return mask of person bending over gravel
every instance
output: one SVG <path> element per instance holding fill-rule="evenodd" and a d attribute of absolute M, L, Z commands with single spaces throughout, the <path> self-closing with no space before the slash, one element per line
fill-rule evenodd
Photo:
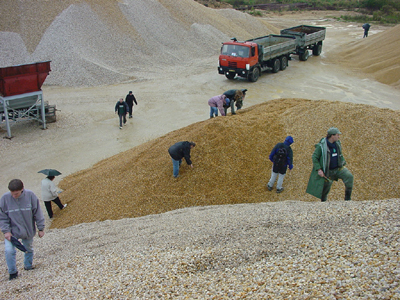
<path fill-rule="evenodd" d="M 235 109 L 235 104 L 238 110 L 242 109 L 244 99 L 247 91 L 247 89 L 238 90 L 236 89 L 232 89 L 223 93 L 223 95 L 224 95 L 231 100 L 229 104 L 228 105 L 224 105 L 224 111 L 226 116 L 227 114 L 227 110 L 230 106 L 231 110 L 232 115 L 236 114 Z"/>
<path fill-rule="evenodd" d="M 227 103 L 227 99 L 226 95 L 222 94 L 222 95 L 215 96 L 211 98 L 208 100 L 208 104 L 210 107 L 210 118 L 213 118 L 214 116 L 218 116 L 218 109 L 222 116 L 225 116 L 225 112 L 224 107 Z"/>
<path fill-rule="evenodd" d="M 169 148 L 168 151 L 172 159 L 173 167 L 173 175 L 176 179 L 179 175 L 179 170 L 182 160 L 182 158 L 185 158 L 187 164 L 193 169 L 193 165 L 191 160 L 190 159 L 190 152 L 193 147 L 195 147 L 196 143 L 187 141 L 183 141 L 181 142 L 176 143 Z"/>

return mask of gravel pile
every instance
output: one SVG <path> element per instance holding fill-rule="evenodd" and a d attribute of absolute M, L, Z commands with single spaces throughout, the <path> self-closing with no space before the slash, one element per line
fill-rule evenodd
<path fill-rule="evenodd" d="M 66 211 L 55 210 L 56 217 L 43 239 L 35 238 L 35 271 L 24 271 L 22 253 L 17 255 L 20 278 L 9 283 L 3 257 L 3 274 L 0 278 L 0 299 L 211 299 L 339 299 L 400 299 L 399 278 L 399 172 L 395 164 L 400 158 L 397 142 L 399 134 L 399 115 L 397 111 L 347 103 L 290 99 L 280 99 L 240 111 L 235 117 L 213 119 L 197 123 L 100 162 L 93 167 L 67 177 L 59 186 L 65 190 L 61 195 L 62 201 L 69 204 Z M 191 59 L 216 56 L 221 42 L 235 35 L 239 40 L 278 32 L 272 26 L 234 10 L 211 10 L 189 0 L 127 1 L 96 0 L 38 1 L 33 5 L 27 1 L 3 0 L 0 4 L 2 15 L 0 22 L 0 66 L 52 59 L 52 71 L 45 84 L 72 86 L 108 84 L 151 77 L 151 72 L 168 72 L 169 68 L 185 68 Z M 344 203 L 342 183 L 335 183 L 327 203 L 321 203 L 304 192 L 310 170 L 313 146 L 334 123 L 343 132 L 342 141 L 349 167 L 355 176 L 354 201 Z M 267 192 L 265 185 L 269 177 L 270 165 L 261 164 L 274 144 L 282 141 L 288 133 L 294 136 L 295 167 L 285 180 L 285 193 Z M 198 143 L 192 154 L 195 167 L 192 171 L 183 166 L 179 180 L 172 179 L 172 166 L 166 150 L 174 142 L 188 139 Z M 76 120 L 76 127 L 88 121 Z M 4 244 L 0 242 L 0 253 L 4 252 Z M 132 177 L 137 184 L 132 187 Z"/>
<path fill-rule="evenodd" d="M 372 74 L 377 81 L 397 87 L 400 87 L 400 61 L 399 48 L 398 46 L 400 42 L 400 24 L 394 27 L 385 31 L 381 34 L 371 36 L 355 43 L 346 48 L 341 54 L 341 58 L 339 62 L 347 67 L 352 67 L 365 73 Z"/>
<path fill-rule="evenodd" d="M 400 227 L 400 199 L 378 201 L 357 201 L 313 202 L 288 201 L 272 203 L 214 206 L 181 209 L 163 214 L 137 218 L 77 225 L 66 229 L 51 230 L 41 239 L 35 238 L 36 255 L 35 259 L 36 269 L 28 272 L 21 270 L 19 279 L 9 282 L 5 273 L 0 278 L 1 299 L 219 299 L 400 299 L 400 263 L 399 259 Z M 17 264 L 22 269 L 22 255 L 20 251 Z"/>
<path fill-rule="evenodd" d="M 193 59 L 217 57 L 221 43 L 233 36 L 242 39 L 278 32 L 276 28 L 248 15 L 231 9 L 213 10 L 191 0 L 176 1 L 172 0 L 149 1 L 145 0 L 125 1 L 95 0 L 81 1 L 69 0 L 64 2 L 43 0 L 35 1 L 35 6 L 20 0 L 12 2 L 8 1 L 0 2 L 0 11 L 4 12 L 0 24 L 0 67 L 12 65 L 51 60 L 52 71 L 45 81 L 46 85 L 77 86 L 93 86 L 118 83 L 148 77 L 154 69 L 167 74 L 169 69 L 189 65 Z M 40 19 L 40 24 L 32 28 L 32 22 L 35 18 Z"/>
<path fill-rule="evenodd" d="M 65 191 L 61 195 L 62 201 L 68 203 L 68 210 L 60 212 L 52 223 L 52 228 L 61 228 L 86 222 L 135 217 L 165 212 L 186 207 L 197 206 L 265 202 L 292 199 L 310 201 L 319 201 L 305 192 L 312 166 L 311 156 L 315 145 L 326 133 L 327 129 L 334 124 L 342 131 L 341 141 L 348 167 L 355 177 L 353 200 L 368 200 L 397 198 L 400 193 L 398 166 L 392 162 L 400 161 L 397 138 L 400 134 L 400 113 L 396 111 L 366 105 L 325 101 L 314 101 L 298 99 L 280 99 L 274 100 L 239 111 L 236 116 L 215 118 L 193 124 L 101 161 L 90 168 L 66 177 L 57 185 Z M 266 188 L 272 166 L 267 157 L 276 143 L 283 142 L 287 135 L 293 135 L 295 142 L 292 146 L 294 154 L 294 169 L 287 174 L 284 183 L 285 193 L 269 192 Z M 189 168 L 184 161 L 177 181 L 172 176 L 172 165 L 167 149 L 176 142 L 183 140 L 196 141 L 196 146 L 191 152 L 194 169 Z M 328 200 L 344 200 L 344 186 L 341 181 L 333 184 Z"/>

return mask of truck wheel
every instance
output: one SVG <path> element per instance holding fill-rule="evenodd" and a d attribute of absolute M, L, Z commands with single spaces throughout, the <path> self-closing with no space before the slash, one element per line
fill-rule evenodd
<path fill-rule="evenodd" d="M 309 53 L 308 49 L 305 49 L 304 53 L 302 53 L 299 55 L 299 59 L 302 61 L 307 61 L 308 57 L 309 57 Z"/>
<path fill-rule="evenodd" d="M 258 79 L 260 75 L 260 71 L 257 67 L 253 69 L 252 74 L 251 72 L 248 76 L 248 80 L 251 82 L 256 82 Z"/>
<path fill-rule="evenodd" d="M 281 59 L 280 64 L 280 68 L 281 70 L 285 70 L 287 68 L 288 64 L 288 60 L 286 56 L 283 56 Z"/>
<path fill-rule="evenodd" d="M 277 58 L 273 60 L 272 72 L 275 73 L 279 72 L 279 71 L 281 68 L 281 60 L 280 62 L 279 58 Z"/>
<path fill-rule="evenodd" d="M 231 80 L 235 78 L 236 74 L 237 73 L 232 72 L 229 72 L 225 73 L 226 78 Z"/>
<path fill-rule="evenodd" d="M 318 44 L 314 46 L 313 51 L 313 55 L 315 56 L 319 56 L 321 54 L 322 50 L 322 44 Z"/>

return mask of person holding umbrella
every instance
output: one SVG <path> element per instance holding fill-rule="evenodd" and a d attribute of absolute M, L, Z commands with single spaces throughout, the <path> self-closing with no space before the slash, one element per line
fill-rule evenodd
<path fill-rule="evenodd" d="M 67 205 L 67 204 L 63 205 L 60 199 L 59 199 L 56 187 L 53 181 L 56 175 L 57 176 L 61 174 L 61 173 L 56 170 L 52 169 L 48 169 L 44 170 L 38 172 L 43 173 L 49 176 L 42 180 L 41 184 L 41 188 L 42 200 L 44 201 L 46 209 L 50 219 L 54 218 L 53 217 L 53 214 L 51 202 L 52 200 L 60 209 L 60 210 L 64 209 Z"/>
<path fill-rule="evenodd" d="M 39 230 L 38 235 L 40 238 L 44 236 L 45 220 L 40 205 L 39 200 L 32 191 L 24 188 L 23 182 L 19 179 L 14 179 L 9 182 L 8 189 L 10 190 L 0 198 L 0 228 L 4 235 L 5 251 L 5 256 L 9 274 L 9 281 L 18 278 L 18 272 L 16 264 L 16 243 L 15 239 L 21 239 L 25 250 L 24 261 L 24 270 L 30 270 L 34 269 L 33 264 L 33 238 L 36 234 L 36 228 Z"/>

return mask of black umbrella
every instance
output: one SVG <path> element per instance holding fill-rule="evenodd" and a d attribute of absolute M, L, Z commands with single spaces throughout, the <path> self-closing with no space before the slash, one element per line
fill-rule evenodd
<path fill-rule="evenodd" d="M 45 169 L 40 171 L 37 173 L 42 173 L 48 176 L 57 176 L 62 174 L 62 173 L 54 169 Z"/>
<path fill-rule="evenodd" d="M 11 242 L 13 245 L 15 247 L 21 251 L 23 252 L 27 252 L 27 249 L 23 246 L 24 245 L 20 243 L 18 239 L 13 236 L 11 236 Z"/>

